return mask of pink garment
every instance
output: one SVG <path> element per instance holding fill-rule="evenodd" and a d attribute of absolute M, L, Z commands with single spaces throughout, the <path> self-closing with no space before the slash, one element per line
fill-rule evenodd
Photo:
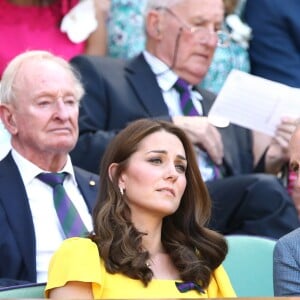
<path fill-rule="evenodd" d="M 295 183 L 297 179 L 297 173 L 294 171 L 293 170 L 289 170 L 288 173 L 288 180 L 287 189 L 290 195 L 292 195 L 292 194 L 294 190 Z"/>
<path fill-rule="evenodd" d="M 74 56 L 84 52 L 85 42 L 76 44 L 70 41 L 67 35 L 61 32 L 59 27 L 63 15 L 73 7 L 79 0 L 58 0 L 48 6 L 21 6 L 10 3 L 8 0 L 0 0 L 0 78 L 8 62 L 17 55 L 27 50 L 47 50 L 68 60 Z"/>

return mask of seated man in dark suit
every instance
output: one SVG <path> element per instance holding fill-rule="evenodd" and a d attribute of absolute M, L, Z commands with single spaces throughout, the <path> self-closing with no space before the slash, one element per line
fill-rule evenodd
<path fill-rule="evenodd" d="M 278 132 L 279 137 L 271 145 L 255 166 L 253 155 L 253 137 L 250 131 L 234 125 L 219 129 L 212 125 L 206 116 L 216 96 L 204 90 L 199 90 L 195 87 L 207 72 L 217 43 L 222 40 L 218 38 L 223 16 L 223 0 L 191 0 L 167 1 L 149 0 L 145 19 L 147 38 L 146 51 L 130 61 L 124 62 L 108 58 L 80 56 L 73 59 L 72 64 L 80 71 L 86 92 L 81 105 L 79 121 L 80 131 L 79 141 L 71 154 L 74 163 L 85 169 L 98 173 L 99 162 L 104 150 L 114 135 L 131 121 L 141 118 L 157 118 L 171 121 L 185 130 L 194 144 L 198 155 L 201 172 L 207 184 L 213 203 L 213 211 L 210 226 L 224 234 L 241 233 L 266 236 L 277 238 L 299 226 L 299 222 L 295 208 L 284 187 L 274 175 L 263 174 L 266 170 L 276 173 L 287 161 L 283 154 L 286 150 L 283 140 L 288 139 L 290 128 L 293 124 L 281 124 Z M 184 101 L 188 104 L 184 109 L 182 105 Z M 262 172 L 256 175 L 255 170 Z"/>
<path fill-rule="evenodd" d="M 273 257 L 273 267 L 274 271 L 273 275 L 274 289 L 274 295 L 277 297 L 286 296 L 284 297 L 300 296 L 300 228 L 298 228 L 279 239 L 276 244 Z M 291 154 L 290 165 L 291 169 L 297 174 L 297 178 L 295 182 L 295 188 L 299 193 L 300 189 L 300 139 L 300 123 L 299 121 L 290 141 L 290 156 Z"/>
<path fill-rule="evenodd" d="M 83 94 L 83 88 L 70 65 L 62 59 L 44 51 L 32 51 L 17 56 L 7 67 L 2 78 L 0 90 L 0 116 L 5 126 L 11 135 L 12 149 L 0 164 L 0 286 L 15 285 L 30 282 L 46 282 L 47 276 L 48 264 L 53 253 L 66 237 L 83 235 L 92 230 L 91 212 L 96 198 L 97 190 L 98 176 L 81 169 L 73 167 L 68 153 L 76 144 L 78 137 L 78 121 L 79 101 Z M 51 180 L 57 180 L 55 187 Z"/>

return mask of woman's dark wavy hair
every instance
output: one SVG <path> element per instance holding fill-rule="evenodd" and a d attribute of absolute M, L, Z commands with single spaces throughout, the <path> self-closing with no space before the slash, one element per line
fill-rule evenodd
<path fill-rule="evenodd" d="M 119 175 L 127 168 L 130 156 L 136 152 L 141 141 L 150 134 L 160 131 L 166 131 L 178 137 L 183 145 L 188 163 L 186 171 L 187 185 L 177 211 L 173 214 L 164 218 L 162 229 L 162 242 L 165 249 L 170 256 L 179 273 L 182 280 L 197 282 L 201 284 L 203 288 L 207 287 L 210 281 L 212 271 L 222 263 L 227 253 L 227 245 L 223 236 L 207 228 L 206 225 L 210 217 L 211 209 L 211 200 L 198 168 L 193 146 L 184 131 L 169 122 L 146 119 L 141 119 L 130 124 L 117 135 L 109 145 L 102 159 L 100 175 L 100 191 L 97 203 L 93 213 L 94 233 L 92 239 L 97 244 L 100 256 L 104 260 L 106 269 L 109 273 L 122 273 L 131 278 L 141 280 L 145 286 L 152 280 L 153 273 L 146 263 L 150 257 L 149 253 L 142 248 L 142 237 L 146 234 L 137 230 L 131 220 L 131 212 L 126 200 L 126 194 L 121 195 L 118 184 Z M 109 167 L 113 162 L 118 164 L 117 170 L 111 180 L 108 174 Z"/>

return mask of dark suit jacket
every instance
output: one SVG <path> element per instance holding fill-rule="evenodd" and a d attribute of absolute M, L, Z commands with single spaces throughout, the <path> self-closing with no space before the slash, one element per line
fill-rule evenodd
<path fill-rule="evenodd" d="M 71 62 L 80 72 L 86 89 L 86 93 L 82 101 L 79 120 L 80 136 L 76 147 L 71 153 L 73 163 L 85 169 L 98 173 L 99 163 L 104 150 L 113 137 L 130 122 L 142 118 L 150 118 L 171 120 L 159 86 L 155 76 L 142 55 L 140 55 L 130 61 L 124 62 L 109 58 L 81 56 L 74 58 Z M 248 174 L 253 172 L 252 140 L 250 131 L 237 126 L 231 125 L 221 130 L 225 152 L 223 167 L 227 172 L 227 178 L 207 182 L 207 187 L 212 199 L 212 219 L 208 226 L 225 234 L 231 233 L 243 233 L 269 236 L 276 238 L 300 225 L 295 208 L 285 190 L 275 176 L 260 174 Z M 203 109 L 206 116 L 216 96 L 204 90 L 199 90 L 203 97 Z M 266 194 L 273 201 L 266 201 Z"/>
<path fill-rule="evenodd" d="M 151 118 L 171 120 L 155 76 L 149 66 L 144 59 L 143 54 L 128 62 L 105 57 L 79 56 L 70 61 L 81 74 L 82 81 L 86 89 L 86 93 L 82 100 L 79 119 L 80 135 L 77 145 L 71 153 L 72 160 L 74 164 L 92 172 L 98 173 L 100 160 L 107 145 L 119 130 L 124 128 L 129 122 L 142 118 Z M 252 139 L 249 131 L 241 127 L 230 125 L 228 128 L 220 129 L 225 149 L 225 157 L 224 164 L 228 175 L 233 175 L 252 172 L 253 168 L 252 145 Z M 207 115 L 216 95 L 200 89 L 203 99 L 203 106 L 204 114 Z"/>
<path fill-rule="evenodd" d="M 28 199 L 26 195 L 26 191 L 18 169 L 10 153 L 0 162 L 0 286 L 14 285 L 19 283 L 15 280 L 21 281 L 36 282 L 36 256 L 34 227 Z M 78 185 L 90 212 L 92 211 L 97 196 L 98 186 L 98 176 L 75 167 L 75 174 Z M 97 185 L 89 184 L 92 179 Z"/>
<path fill-rule="evenodd" d="M 245 21 L 249 24 L 252 29 L 252 38 L 250 42 L 250 46 L 249 50 L 251 66 L 251 73 L 295 87 L 300 87 L 300 21 L 299 15 L 300 7 L 300 0 L 290 0 L 286 1 L 278 0 L 247 0 L 245 8 Z"/>
<path fill-rule="evenodd" d="M 299 282 L 300 276 L 300 228 L 298 228 L 280 238 L 277 242 L 274 250 L 273 259 L 273 265 L 274 273 L 273 277 L 274 287 L 274 295 L 277 297 L 286 296 L 284 297 L 300 296 L 300 286 Z"/>

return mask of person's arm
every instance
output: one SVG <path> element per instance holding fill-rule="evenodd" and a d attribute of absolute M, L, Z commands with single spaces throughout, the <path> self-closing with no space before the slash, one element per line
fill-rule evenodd
<path fill-rule="evenodd" d="M 291 248 L 288 244 L 280 240 L 276 244 L 274 251 L 274 255 L 273 259 L 274 265 L 273 271 L 274 269 L 274 292 L 275 296 L 291 296 L 300 295 L 300 278 L 299 253 L 293 252 L 300 248 L 295 246 L 293 250 Z"/>
<path fill-rule="evenodd" d="M 202 149 L 206 151 L 210 157 L 217 165 L 221 165 L 223 160 L 224 152 L 222 138 L 220 133 L 215 126 L 214 126 L 209 122 L 207 117 L 203 117 L 201 116 L 197 117 L 181 116 L 176 116 L 172 118 L 173 123 L 185 131 L 191 140 L 193 144 L 197 145 Z"/>
<path fill-rule="evenodd" d="M 106 21 L 109 13 L 110 7 L 110 0 L 94 0 L 95 10 L 96 14 L 96 18 L 98 23 L 97 29 L 90 35 L 87 41 L 85 50 L 85 54 L 92 55 L 106 55 L 107 51 L 107 34 Z"/>
<path fill-rule="evenodd" d="M 49 298 L 54 299 L 93 299 L 93 295 L 92 290 L 91 283 L 81 282 L 76 281 L 76 282 L 71 281 L 66 283 L 63 287 L 55 288 L 49 291 Z"/>
<path fill-rule="evenodd" d="M 88 238 L 80 238 L 77 237 L 64 240 L 59 248 L 54 253 L 49 264 L 47 283 L 45 289 L 45 298 L 70 299 L 99 299 L 102 292 L 103 280 L 103 273 L 101 265 L 101 259 L 98 250 L 97 245 Z"/>
<path fill-rule="evenodd" d="M 254 150 L 254 162 L 256 167 L 259 163 L 261 166 L 259 171 L 263 171 L 267 173 L 275 174 L 275 175 L 282 171 L 283 167 L 288 163 L 289 159 L 289 143 L 291 136 L 294 131 L 296 127 L 296 118 L 286 117 L 282 121 L 278 127 L 274 137 L 271 137 L 261 133 L 253 132 Z"/>

